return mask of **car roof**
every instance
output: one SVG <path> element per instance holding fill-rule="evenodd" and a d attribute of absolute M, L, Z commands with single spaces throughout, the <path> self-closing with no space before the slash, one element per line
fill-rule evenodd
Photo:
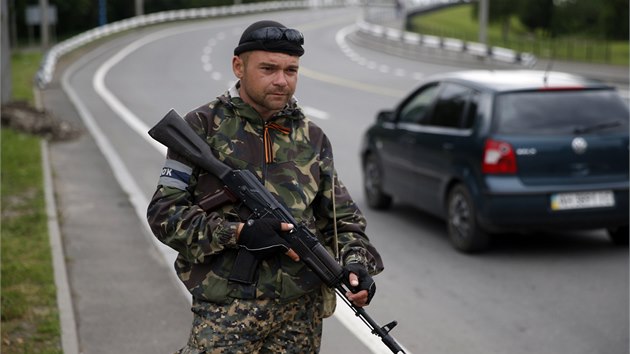
<path fill-rule="evenodd" d="M 601 81 L 586 78 L 581 76 L 560 72 L 532 70 L 471 70 L 445 73 L 430 77 L 435 81 L 446 81 L 463 83 L 481 90 L 501 92 L 512 91 L 535 90 L 550 90 L 584 88 L 612 88 Z"/>

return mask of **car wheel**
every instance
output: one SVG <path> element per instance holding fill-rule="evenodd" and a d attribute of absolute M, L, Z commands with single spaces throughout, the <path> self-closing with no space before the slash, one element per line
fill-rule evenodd
<path fill-rule="evenodd" d="M 466 253 L 471 253 L 483 251 L 487 248 L 489 239 L 488 236 L 479 226 L 476 219 L 476 210 L 471 195 L 463 185 L 460 184 L 453 187 L 448 196 L 447 207 L 447 223 L 449 239 L 455 248 L 460 251 Z"/>
<path fill-rule="evenodd" d="M 368 206 L 375 209 L 386 209 L 392 206 L 392 197 L 384 193 L 382 189 L 382 184 L 383 180 L 382 169 L 378 161 L 378 158 L 373 154 L 369 154 L 366 158 L 364 166 L 364 189 Z"/>
<path fill-rule="evenodd" d="M 630 237 L 629 235 L 630 233 L 628 224 L 627 226 L 623 226 L 615 228 L 608 229 L 608 233 L 610 238 L 614 244 L 622 246 L 628 246 Z"/>

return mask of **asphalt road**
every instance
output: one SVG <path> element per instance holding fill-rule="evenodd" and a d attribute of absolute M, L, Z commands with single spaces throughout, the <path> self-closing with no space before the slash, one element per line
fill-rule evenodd
<path fill-rule="evenodd" d="M 387 212 L 376 212 L 366 208 L 362 191 L 358 153 L 361 135 L 379 110 L 391 107 L 428 74 L 467 68 L 405 59 L 355 45 L 347 39 L 358 14 L 358 9 L 316 9 L 242 16 L 159 26 L 133 31 L 93 46 L 68 64 L 60 81 L 82 115 L 83 120 L 106 160 L 95 168 L 111 170 L 116 181 L 121 182 L 130 202 L 126 217 L 144 227 L 143 209 L 154 190 L 163 162 L 164 150 L 151 142 L 146 131 L 172 107 L 182 114 L 211 100 L 230 86 L 234 80 L 230 67 L 232 51 L 243 29 L 257 19 L 273 19 L 304 31 L 306 53 L 301 62 L 299 87 L 296 96 L 315 121 L 326 130 L 333 144 L 338 173 L 368 218 L 368 233 L 385 260 L 385 272 L 376 278 L 379 292 L 367 311 L 381 324 L 397 319 L 400 325 L 391 333 L 412 353 L 520 353 L 628 354 L 629 273 L 628 250 L 612 247 L 603 231 L 526 235 L 508 235 L 497 240 L 491 251 L 483 255 L 467 256 L 455 252 L 448 243 L 443 222 L 401 204 Z M 152 320 L 179 324 L 168 337 L 156 332 L 151 342 L 170 341 L 164 347 L 170 350 L 185 342 L 190 318 L 184 293 L 162 271 L 170 268 L 173 253 L 156 245 L 144 249 L 136 243 L 133 257 L 148 257 L 161 264 L 158 268 L 144 267 L 124 270 L 131 273 L 159 271 L 171 296 L 175 296 L 160 320 L 156 313 Z M 376 344 L 360 342 L 356 329 L 361 323 L 343 324 L 347 316 L 338 314 L 326 321 L 322 353 L 344 353 L 387 352 Z M 73 291 L 77 295 L 93 276 L 76 264 L 69 264 Z M 84 334 L 94 324 L 85 321 L 84 307 L 74 308 Z M 117 340 L 107 332 L 100 332 L 104 343 Z M 82 249 L 69 247 L 70 257 L 79 257 Z M 58 147 L 52 158 L 63 159 L 63 150 Z M 63 186 L 62 171 L 57 171 L 57 184 Z"/>

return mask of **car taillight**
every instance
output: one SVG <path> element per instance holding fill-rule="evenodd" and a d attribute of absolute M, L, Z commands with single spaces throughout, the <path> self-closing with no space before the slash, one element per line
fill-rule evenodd
<path fill-rule="evenodd" d="M 482 172 L 488 174 L 515 174 L 517 171 L 516 159 L 513 147 L 508 143 L 502 141 L 487 139 L 485 143 L 482 166 Z"/>

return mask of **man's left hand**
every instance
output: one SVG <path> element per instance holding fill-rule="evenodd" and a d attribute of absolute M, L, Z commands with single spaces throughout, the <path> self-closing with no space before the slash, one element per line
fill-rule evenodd
<path fill-rule="evenodd" d="M 368 305 L 375 294 L 376 288 L 375 283 L 363 265 L 356 263 L 352 263 L 344 266 L 344 272 L 348 280 L 350 291 L 346 293 L 346 297 L 357 307 L 362 307 Z"/>

